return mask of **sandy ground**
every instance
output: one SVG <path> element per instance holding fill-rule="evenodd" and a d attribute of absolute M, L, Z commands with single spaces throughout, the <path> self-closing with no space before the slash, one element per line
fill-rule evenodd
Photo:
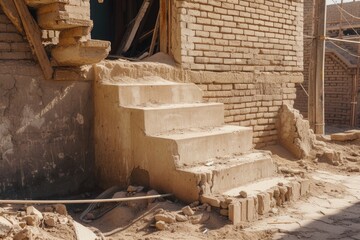
<path fill-rule="evenodd" d="M 232 225 L 228 219 L 217 212 L 204 208 L 199 207 L 192 218 L 185 222 L 177 222 L 166 225 L 164 230 L 160 231 L 156 229 L 154 215 L 160 212 L 176 214 L 186 205 L 179 202 L 173 198 L 159 200 L 151 203 L 145 200 L 122 204 L 98 219 L 84 225 L 90 228 L 97 229 L 102 232 L 106 239 L 118 240 L 123 239 L 146 239 L 150 240 L 161 239 L 246 239 L 250 240 L 263 239 L 282 239 L 286 240 L 299 239 L 360 239 L 360 173 L 356 171 L 360 166 L 360 139 L 350 142 L 327 142 L 327 147 L 341 152 L 342 160 L 341 165 L 334 166 L 324 162 L 319 162 L 316 156 L 300 160 L 294 158 L 280 146 L 274 146 L 268 149 L 273 152 L 273 158 L 279 167 L 291 169 L 303 173 L 306 177 L 311 179 L 311 194 L 297 202 L 292 202 L 280 207 L 276 213 L 252 223 L 245 223 L 238 225 Z M 73 239 L 74 235 L 72 228 L 69 224 L 63 226 L 58 222 L 56 227 L 51 229 L 43 226 L 36 239 Z M 73 219 L 80 222 L 79 218 L 80 212 L 87 207 L 83 206 L 68 206 L 69 220 Z M 69 235 L 63 231 L 66 227 L 69 231 Z M 40 238 L 42 234 L 47 234 L 46 238 Z M 101 207 L 97 211 L 101 211 Z"/>
<path fill-rule="evenodd" d="M 141 210 L 140 204 L 146 207 L 146 203 L 140 203 L 136 206 L 128 207 L 119 207 L 89 225 L 97 228 L 108 236 L 108 239 L 207 239 L 248 239 L 252 240 L 259 239 L 360 239 L 360 174 L 349 170 L 360 166 L 360 140 L 342 143 L 327 142 L 327 146 L 341 152 L 343 161 L 338 167 L 319 162 L 317 158 L 299 160 L 295 159 L 285 150 L 278 145 L 269 149 L 275 153 L 273 157 L 279 166 L 284 166 L 304 172 L 305 176 L 311 179 L 311 195 L 297 202 L 288 204 L 279 209 L 279 213 L 252 223 L 247 223 L 237 226 L 232 225 L 228 219 L 215 212 L 196 212 L 205 220 L 200 223 L 194 223 L 189 222 L 168 224 L 165 230 L 159 232 L 155 227 L 154 215 L 160 209 L 175 213 L 180 211 L 185 205 L 171 200 L 153 203 Z"/>

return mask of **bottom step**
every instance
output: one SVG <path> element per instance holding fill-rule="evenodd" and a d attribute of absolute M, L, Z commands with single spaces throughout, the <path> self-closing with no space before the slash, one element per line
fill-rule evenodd
<path fill-rule="evenodd" d="M 200 194 L 219 194 L 230 189 L 252 182 L 256 181 L 263 178 L 267 178 L 275 176 L 276 172 L 276 167 L 273 162 L 269 153 L 260 151 L 229 157 L 211 159 L 205 164 L 177 169 L 176 173 L 177 177 L 173 184 L 173 191 L 176 196 L 189 202 L 196 201 L 199 197 Z M 182 190 L 186 187 L 186 191 Z"/>
<path fill-rule="evenodd" d="M 265 152 L 256 152 L 233 157 L 231 158 L 215 159 L 202 166 L 197 166 L 181 170 L 195 174 L 201 174 L 205 173 L 211 177 L 211 183 L 210 190 L 212 194 L 220 193 L 229 189 L 255 181 L 259 179 L 275 176 L 276 168 L 269 154 Z M 204 192 L 205 194 L 210 192 Z"/>
<path fill-rule="evenodd" d="M 238 224 L 242 222 L 249 222 L 257 220 L 259 216 L 267 216 L 271 213 L 276 213 L 277 207 L 282 206 L 287 202 L 296 201 L 302 196 L 307 195 L 310 191 L 310 179 L 296 179 L 298 178 L 285 179 L 281 177 L 275 177 L 273 178 L 263 179 L 257 182 L 238 187 L 218 195 L 203 195 L 200 200 L 204 204 L 208 204 L 211 206 L 219 209 L 221 214 L 228 216 L 231 221 L 235 224 Z M 239 193 L 241 191 L 246 192 L 247 197 L 241 197 Z"/>

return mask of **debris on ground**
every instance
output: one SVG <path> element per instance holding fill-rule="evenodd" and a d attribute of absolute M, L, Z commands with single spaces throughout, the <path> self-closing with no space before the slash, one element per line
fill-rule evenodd
<path fill-rule="evenodd" d="M 0 208 L 0 239 L 28 240 L 31 239 L 70 239 L 78 239 L 77 233 L 76 233 L 73 220 L 71 216 L 67 214 L 66 206 L 59 204 L 54 206 L 38 207 L 33 206 L 23 207 L 18 207 L 9 205 Z"/>
<path fill-rule="evenodd" d="M 75 221 L 83 211 L 84 206 L 76 207 L 67 209 L 65 205 L 31 206 L 0 206 L 0 239 L 66 239 L 93 240 L 101 238 L 106 239 L 188 239 L 190 235 L 192 239 L 247 239 L 251 240 L 260 239 L 271 239 L 288 236 L 290 240 L 292 235 L 300 239 L 306 236 L 326 235 L 326 232 L 316 233 L 299 227 L 298 222 L 304 221 L 302 217 L 309 223 L 314 215 L 320 219 L 325 218 L 337 228 L 345 228 L 341 219 L 334 221 L 328 217 L 330 207 L 337 209 L 350 203 L 341 200 L 353 198 L 348 192 L 355 191 L 356 186 L 352 187 L 353 182 L 344 184 L 332 178 L 332 174 L 342 181 L 351 181 L 352 176 L 359 178 L 360 166 L 360 138 L 343 141 L 326 136 L 326 146 L 318 147 L 311 150 L 309 155 L 300 159 L 294 158 L 281 146 L 273 146 L 269 148 L 273 154 L 273 159 L 278 166 L 278 170 L 281 180 L 277 181 L 272 192 L 273 197 L 270 204 L 263 204 L 267 200 L 262 198 L 263 194 L 258 194 L 257 204 L 258 218 L 251 222 L 236 221 L 234 225 L 227 216 L 240 217 L 230 213 L 234 208 L 230 197 L 220 200 L 216 197 L 203 195 L 200 200 L 187 204 L 182 203 L 173 198 L 163 198 L 139 200 L 108 204 L 95 204 L 96 207 L 86 214 L 86 222 L 79 223 Z M 157 191 L 141 186 L 130 185 L 126 188 L 111 192 L 110 198 L 121 198 L 141 196 L 158 195 Z M 297 201 L 291 200 L 287 180 L 296 179 L 302 183 L 296 186 L 305 188 L 311 193 Z M 245 200 L 251 196 L 249 189 L 241 188 L 235 194 L 235 198 L 239 200 Z M 331 199 L 333 205 L 329 206 L 325 199 Z M 295 200 L 301 197 L 292 195 Z M 308 209 L 308 205 L 315 209 Z"/>
<path fill-rule="evenodd" d="M 278 132 L 278 137 L 281 144 L 296 157 L 300 159 L 310 156 L 312 150 L 321 148 L 327 145 L 323 142 L 317 140 L 315 135 L 313 131 L 310 127 L 309 122 L 303 118 L 299 111 L 284 103 L 279 111 L 278 118 L 276 123 L 276 127 Z"/>

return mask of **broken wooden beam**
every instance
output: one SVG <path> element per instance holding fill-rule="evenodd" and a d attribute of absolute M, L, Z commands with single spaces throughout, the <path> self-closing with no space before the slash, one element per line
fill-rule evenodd
<path fill-rule="evenodd" d="M 3 11 L 18 31 L 20 34 L 25 35 L 25 32 L 23 28 L 19 14 L 17 9 L 13 0 L 0 0 L 0 6 L 1 6 Z"/>
<path fill-rule="evenodd" d="M 144 0 L 144 1 L 137 15 L 132 23 L 127 29 L 125 33 L 125 36 L 116 54 L 120 55 L 121 54 L 127 52 L 130 48 L 132 44 L 137 33 L 141 23 L 145 15 L 149 9 L 151 2 L 151 0 Z"/>
<path fill-rule="evenodd" d="M 155 27 L 153 33 L 152 40 L 150 46 L 149 52 L 149 56 L 153 55 L 156 43 L 158 36 L 160 21 L 160 11 L 159 11 L 156 22 Z"/>
<path fill-rule="evenodd" d="M 53 73 L 53 69 L 51 65 L 48 57 L 42 43 L 41 35 L 41 31 L 37 24 L 31 15 L 28 8 L 23 0 L 14 0 L 15 5 L 21 20 L 27 38 L 34 55 L 38 61 L 43 73 L 46 80 L 52 79 Z"/>

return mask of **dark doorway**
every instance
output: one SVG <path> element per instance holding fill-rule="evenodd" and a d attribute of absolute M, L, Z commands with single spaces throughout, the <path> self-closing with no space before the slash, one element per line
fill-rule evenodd
<path fill-rule="evenodd" d="M 147 53 L 150 49 L 150 46 L 154 41 L 154 53 L 159 51 L 159 42 L 158 37 L 153 41 L 153 33 L 160 30 L 156 26 L 159 10 L 159 0 L 104 0 L 103 3 L 99 3 L 98 0 L 91 0 L 91 18 L 94 22 L 94 26 L 92 32 L 92 38 L 97 39 L 110 41 L 112 46 L 111 49 L 110 56 L 132 58 L 137 58 Z M 124 48 L 124 44 L 129 47 Z"/>

